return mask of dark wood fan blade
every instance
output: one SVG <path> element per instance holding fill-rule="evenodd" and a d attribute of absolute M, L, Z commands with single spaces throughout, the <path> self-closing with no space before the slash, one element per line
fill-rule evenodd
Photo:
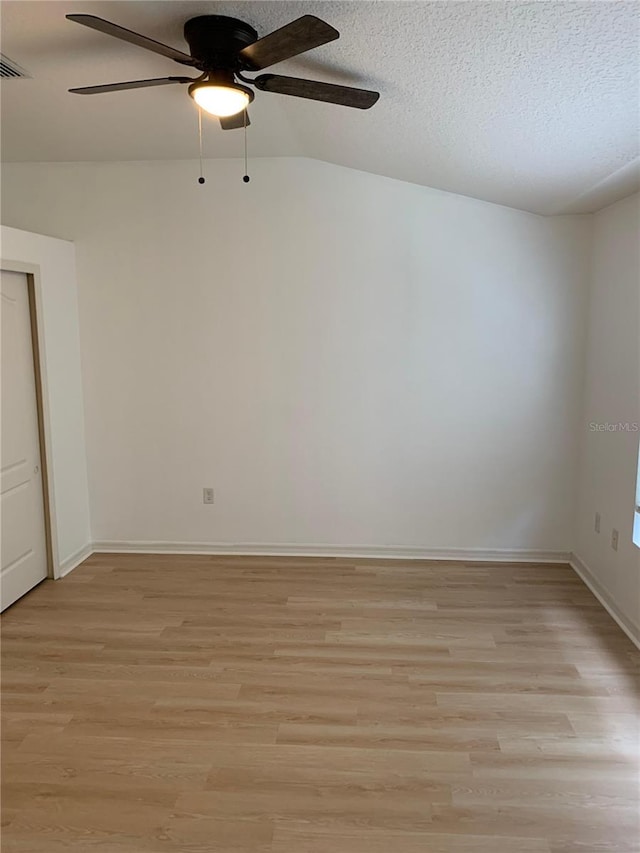
<path fill-rule="evenodd" d="M 183 77 L 168 77 L 164 78 L 159 78 L 125 82 L 69 89 L 68 91 L 72 93 L 83 94 L 91 94 L 104 93 L 132 89 L 152 87 L 176 83 L 188 83 L 193 82 L 193 78 Z"/>
<path fill-rule="evenodd" d="M 379 92 L 367 90 L 278 75 L 267 74 L 258 76 L 251 82 L 260 90 L 337 104 L 360 109 L 367 109 L 373 106 L 379 99 Z"/>
<path fill-rule="evenodd" d="M 222 129 L 225 130 L 239 129 L 245 127 L 245 113 L 246 115 L 246 126 L 248 127 L 251 123 L 247 111 L 242 111 L 232 116 L 219 118 L 220 124 Z"/>
<path fill-rule="evenodd" d="M 98 17 L 85 14 L 69 14 L 66 18 L 103 33 L 115 37 L 164 56 L 182 64 L 194 66 L 196 62 L 192 57 L 185 53 Z"/>
<path fill-rule="evenodd" d="M 239 53 L 239 57 L 244 63 L 244 67 L 249 70 L 260 70 L 314 48 L 339 38 L 339 32 L 328 24 L 315 16 L 311 15 L 305 15 L 251 44 L 242 49 Z"/>

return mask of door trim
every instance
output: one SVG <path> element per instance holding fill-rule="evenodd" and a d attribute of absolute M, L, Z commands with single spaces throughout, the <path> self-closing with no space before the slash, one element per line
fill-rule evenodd
<path fill-rule="evenodd" d="M 50 461 L 52 457 L 49 398 L 46 368 L 46 356 L 43 320 L 41 274 L 39 265 L 13 260 L 0 259 L 0 267 L 3 271 L 21 273 L 25 274 L 27 283 L 30 314 L 31 334 L 36 394 L 36 402 L 41 463 L 47 573 L 47 578 L 58 579 L 61 575 L 58 558 L 55 518 L 55 498 L 52 478 L 50 474 Z"/>

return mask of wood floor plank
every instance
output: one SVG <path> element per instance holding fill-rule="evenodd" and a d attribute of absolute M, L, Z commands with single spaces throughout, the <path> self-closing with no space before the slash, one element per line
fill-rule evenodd
<path fill-rule="evenodd" d="M 468 834 L 463 836 L 433 832 L 425 833 L 396 831 L 372 831 L 340 825 L 318 828 L 310 828 L 302 821 L 277 824 L 274 836 L 272 853 L 292 853 L 299 850 L 308 853 L 388 853 L 395 850 L 404 853 L 550 853 L 550 847 L 544 838 L 525 838 L 514 836 L 497 837 Z"/>
<path fill-rule="evenodd" d="M 58 583 L 45 582 L 2 615 L 2 853 L 456 853 L 639 853 L 640 654 L 568 566 L 356 559 L 98 554 Z"/>

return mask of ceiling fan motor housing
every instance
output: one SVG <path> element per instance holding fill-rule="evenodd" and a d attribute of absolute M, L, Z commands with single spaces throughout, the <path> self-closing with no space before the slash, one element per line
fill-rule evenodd
<path fill-rule="evenodd" d="M 206 15 L 193 18 L 184 23 L 184 37 L 189 45 L 191 56 L 198 61 L 198 65 L 205 71 L 224 70 L 241 70 L 242 65 L 238 57 L 240 50 L 258 39 L 257 31 L 243 21 L 226 16 Z"/>

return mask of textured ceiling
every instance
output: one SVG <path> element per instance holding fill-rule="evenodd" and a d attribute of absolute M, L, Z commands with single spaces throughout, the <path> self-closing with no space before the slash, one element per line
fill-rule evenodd
<path fill-rule="evenodd" d="M 307 12 L 324 18 L 341 32 L 341 39 L 273 68 L 275 72 L 379 89 L 382 98 L 370 112 L 258 92 L 251 109 L 250 154 L 257 156 L 306 156 L 540 213 L 591 211 L 637 189 L 639 149 L 639 3 L 633 2 L 377 2 L 173 2 L 2 2 L 2 52 L 28 70 L 34 79 L 2 81 L 2 152 L 4 161 L 138 160 L 197 157 L 196 111 L 183 86 L 82 97 L 65 92 L 70 87 L 184 73 L 183 66 L 65 20 L 65 13 L 92 13 L 184 50 L 183 21 L 198 14 L 215 13 L 244 18 L 262 35 Z M 224 132 L 207 119 L 205 147 L 206 157 L 242 156 L 242 131 Z"/>

